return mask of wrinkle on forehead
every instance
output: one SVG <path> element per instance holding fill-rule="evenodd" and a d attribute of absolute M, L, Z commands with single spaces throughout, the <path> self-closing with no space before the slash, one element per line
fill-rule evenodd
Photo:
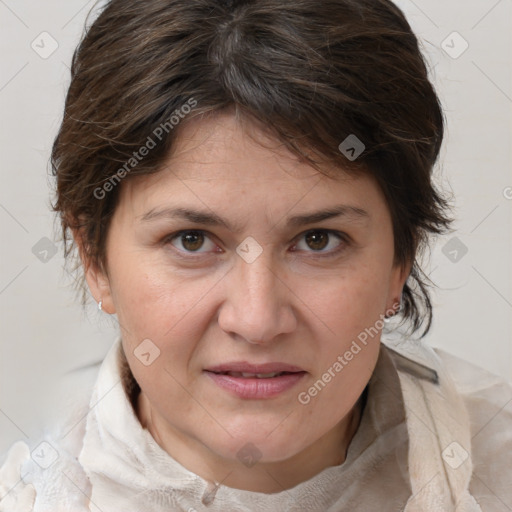
<path fill-rule="evenodd" d="M 152 174 L 133 176 L 122 183 L 121 200 L 125 208 L 136 216 L 143 212 L 137 211 L 156 194 L 161 196 L 164 188 L 172 192 L 170 185 L 174 179 L 194 195 L 195 184 L 223 187 L 229 187 L 230 182 L 237 183 L 237 198 L 257 187 L 261 197 L 258 208 L 268 209 L 269 201 L 274 200 L 275 194 L 281 190 L 296 193 L 298 198 L 319 186 L 330 187 L 330 182 L 356 182 L 364 179 L 365 175 L 358 176 L 350 175 L 342 169 L 337 169 L 328 176 L 313 167 L 293 153 L 281 142 L 271 137 L 255 123 L 246 119 L 241 119 L 227 112 L 219 112 L 214 115 L 188 120 L 180 129 L 173 149 L 160 170 Z"/>
<path fill-rule="evenodd" d="M 358 179 L 354 175 L 350 175 L 341 168 L 332 166 L 328 176 L 291 152 L 284 143 L 271 136 L 261 127 L 256 122 L 222 111 L 206 117 L 198 117 L 185 121 L 178 134 L 172 149 L 159 171 L 151 175 L 133 176 L 135 182 L 146 181 L 148 185 L 157 182 L 170 171 L 181 181 L 196 180 L 207 181 L 220 179 L 224 180 L 251 181 L 256 177 L 244 172 L 244 166 L 239 164 L 243 161 L 244 153 L 256 151 L 260 168 L 271 166 L 282 170 L 284 180 L 288 181 L 289 176 L 300 181 L 315 182 L 322 179 L 341 181 Z M 256 178 L 261 181 L 267 179 L 262 172 Z M 208 166 L 207 176 L 202 170 L 202 166 Z M 268 181 L 275 181 L 276 176 L 272 175 Z"/>

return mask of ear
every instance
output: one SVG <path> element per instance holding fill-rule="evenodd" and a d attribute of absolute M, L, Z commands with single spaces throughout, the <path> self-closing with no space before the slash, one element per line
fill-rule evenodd
<path fill-rule="evenodd" d="M 100 268 L 92 262 L 88 254 L 84 237 L 79 229 L 72 229 L 73 237 L 79 250 L 80 257 L 84 270 L 85 278 L 92 295 L 97 303 L 102 300 L 102 310 L 109 314 L 113 314 L 116 312 L 111 290 L 110 281 L 106 270 Z"/>
<path fill-rule="evenodd" d="M 393 267 L 391 275 L 389 291 L 387 299 L 387 310 L 398 310 L 400 304 L 400 300 L 405 283 L 410 274 L 414 262 L 411 261 L 403 265 L 397 265 Z"/>

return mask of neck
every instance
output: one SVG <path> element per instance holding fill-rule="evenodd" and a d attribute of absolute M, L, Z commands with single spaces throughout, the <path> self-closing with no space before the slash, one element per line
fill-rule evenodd
<path fill-rule="evenodd" d="M 346 417 L 334 428 L 301 452 L 286 460 L 274 462 L 260 462 L 250 467 L 245 467 L 238 461 L 226 459 L 213 452 L 197 440 L 186 436 L 181 432 L 162 424 L 158 416 L 154 414 L 150 403 L 141 391 L 137 401 L 137 415 L 143 427 L 147 429 L 160 447 L 185 468 L 208 481 L 222 484 L 229 487 L 255 492 L 272 493 L 284 491 L 312 478 L 326 468 L 342 464 L 345 460 L 349 445 L 359 426 L 362 414 L 364 393 Z"/>

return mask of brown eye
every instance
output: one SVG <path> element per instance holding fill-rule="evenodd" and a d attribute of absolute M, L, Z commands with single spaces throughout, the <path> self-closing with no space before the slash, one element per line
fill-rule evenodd
<path fill-rule="evenodd" d="M 183 247 L 188 250 L 192 251 L 196 251 L 201 247 L 204 242 L 204 234 L 196 232 L 192 232 L 190 233 L 186 233 L 181 236 Z"/>
<path fill-rule="evenodd" d="M 294 250 L 298 250 L 313 253 L 320 253 L 318 254 L 324 256 L 334 255 L 345 248 L 348 244 L 348 240 L 344 234 L 324 229 L 317 229 L 315 230 L 311 230 L 301 235 L 299 241 L 295 246 Z"/>
<path fill-rule="evenodd" d="M 320 250 L 324 249 L 327 245 L 329 241 L 329 234 L 325 232 L 319 231 L 311 231 L 306 234 L 305 237 L 306 242 L 311 249 L 316 250 Z"/>
<path fill-rule="evenodd" d="M 201 231 L 196 231 L 192 230 L 190 231 L 184 231 L 179 233 L 171 239 L 171 242 L 175 247 L 183 252 L 200 252 L 202 253 L 215 248 L 215 244 Z M 206 250 L 200 251 L 200 249 L 205 248 L 206 245 Z M 210 247 L 207 247 L 209 243 Z"/>

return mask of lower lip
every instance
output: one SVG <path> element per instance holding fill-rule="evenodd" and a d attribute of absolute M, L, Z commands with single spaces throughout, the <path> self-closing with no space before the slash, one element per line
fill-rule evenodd
<path fill-rule="evenodd" d="M 232 393 L 239 398 L 250 399 L 264 399 L 274 397 L 288 390 L 294 386 L 305 376 L 306 372 L 299 372 L 271 378 L 247 378 L 237 377 L 205 371 L 206 374 L 220 387 Z"/>

